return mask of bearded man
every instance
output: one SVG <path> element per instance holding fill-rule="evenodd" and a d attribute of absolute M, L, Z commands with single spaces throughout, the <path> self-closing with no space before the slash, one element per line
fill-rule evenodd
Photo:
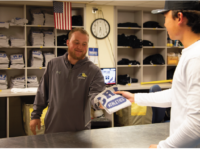
<path fill-rule="evenodd" d="M 99 103 L 94 103 L 94 97 L 105 89 L 105 85 L 103 76 L 99 67 L 98 67 L 90 61 L 86 55 L 88 48 L 89 38 L 89 34 L 84 29 L 76 28 L 71 30 L 67 42 L 68 48 L 68 52 L 61 56 L 51 60 L 48 64 L 40 83 L 34 102 L 33 109 L 31 116 L 30 127 L 34 135 L 36 135 L 36 125 L 40 130 L 40 119 L 43 109 L 48 106 L 48 110 L 44 121 L 45 125 L 45 133 L 65 132 L 70 131 L 78 131 L 92 128 L 91 127 L 91 118 L 90 114 L 91 106 L 95 109 L 103 109 L 102 105 Z"/>

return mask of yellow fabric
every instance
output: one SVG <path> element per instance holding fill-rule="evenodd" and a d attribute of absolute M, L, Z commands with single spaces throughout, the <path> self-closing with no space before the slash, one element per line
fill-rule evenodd
<path fill-rule="evenodd" d="M 44 119 L 46 115 L 48 109 L 48 105 L 43 111 L 40 119 L 41 119 L 41 126 L 44 126 Z M 31 119 L 31 114 L 33 110 L 33 108 L 29 108 L 30 116 Z"/>
<path fill-rule="evenodd" d="M 131 116 L 142 116 L 146 115 L 147 110 L 147 106 L 140 106 L 135 103 L 132 103 L 131 108 Z"/>

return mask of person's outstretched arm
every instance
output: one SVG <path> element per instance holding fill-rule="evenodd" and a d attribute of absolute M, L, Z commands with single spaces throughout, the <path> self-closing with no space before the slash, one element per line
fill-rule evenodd
<path fill-rule="evenodd" d="M 145 106 L 163 107 L 171 107 L 171 99 L 173 95 L 172 90 L 173 89 L 167 89 L 169 90 L 165 90 L 153 93 L 141 93 L 133 94 L 129 92 L 123 91 L 118 91 L 114 93 L 119 94 L 121 94 L 122 95 L 132 103 L 134 102 L 138 104 L 138 105 Z"/>

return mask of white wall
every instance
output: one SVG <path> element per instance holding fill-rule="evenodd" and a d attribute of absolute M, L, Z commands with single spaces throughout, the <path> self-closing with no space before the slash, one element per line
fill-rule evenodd
<path fill-rule="evenodd" d="M 99 53 L 100 68 L 104 68 L 115 67 L 114 59 L 113 58 L 113 54 L 115 57 L 114 42 L 114 6 L 109 6 L 91 5 L 86 5 L 86 10 L 85 15 L 86 19 L 86 23 L 85 25 L 90 37 L 89 40 L 89 47 L 97 47 L 97 45 L 98 45 Z M 109 23 L 110 25 L 110 32 L 108 36 L 107 38 L 100 40 L 97 39 L 97 43 L 96 45 L 96 40 L 93 36 L 90 30 L 91 25 L 95 18 L 94 14 L 92 12 L 92 8 L 95 7 L 99 8 L 103 11 L 104 17 Z M 99 12 L 99 18 L 102 18 L 102 13 Z M 98 18 L 98 11 L 96 14 L 96 18 Z M 109 36 L 110 42 L 110 44 L 108 38 Z"/>

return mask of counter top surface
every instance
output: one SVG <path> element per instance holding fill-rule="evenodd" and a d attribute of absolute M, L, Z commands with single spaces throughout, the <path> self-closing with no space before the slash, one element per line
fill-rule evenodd
<path fill-rule="evenodd" d="M 169 123 L 160 123 L 156 124 L 138 125 L 119 127 L 87 130 L 75 132 L 66 132 L 46 134 L 41 135 L 16 137 L 10 138 L 0 139 L 0 147 L 3 148 L 148 148 L 152 144 L 158 144 L 160 140 L 165 140 L 169 135 Z"/>

